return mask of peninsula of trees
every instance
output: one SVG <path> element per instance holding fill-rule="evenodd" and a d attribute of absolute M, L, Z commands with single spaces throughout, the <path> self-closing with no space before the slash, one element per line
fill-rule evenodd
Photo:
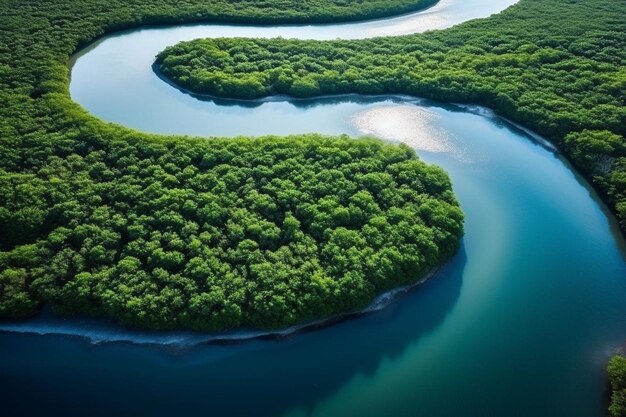
<path fill-rule="evenodd" d="M 221 330 L 240 326 L 277 327 L 346 312 L 366 306 L 381 290 L 415 281 L 456 252 L 463 230 L 463 217 L 446 174 L 439 168 L 421 163 L 411 149 L 370 140 L 315 136 L 217 139 L 154 136 L 104 122 L 88 114 L 68 94 L 68 55 L 104 32 L 144 24 L 216 19 L 234 21 L 322 21 L 337 13 L 340 19 L 378 16 L 398 7 L 414 8 L 431 2 L 395 0 L 316 0 L 303 5 L 296 1 L 240 1 L 235 4 L 228 1 L 114 0 L 104 3 L 95 0 L 7 1 L 0 4 L 0 265 L 0 318 L 20 318 L 35 314 L 44 303 L 64 314 L 88 314 L 112 318 L 125 324 L 154 329 L 181 328 Z"/>
<path fill-rule="evenodd" d="M 626 230 L 626 111 L 624 104 L 626 89 L 626 8 L 624 2 L 597 0 L 521 0 L 518 4 L 495 16 L 462 24 L 446 30 L 408 36 L 346 41 L 309 41 L 278 39 L 203 39 L 180 43 L 165 50 L 156 58 L 155 69 L 176 84 L 194 92 L 226 97 L 254 98 L 275 94 L 309 97 L 324 94 L 358 93 L 371 94 L 402 93 L 446 101 L 463 102 L 485 105 L 551 139 L 593 183 L 609 202 L 620 220 L 622 230 Z"/>
<path fill-rule="evenodd" d="M 41 301 L 64 313 L 86 313 L 120 319 L 123 323 L 152 328 L 223 329 L 242 326 L 277 327 L 364 308 L 380 291 L 416 281 L 456 252 L 462 232 L 463 216 L 451 191 L 449 179 L 441 169 L 419 161 L 410 147 L 386 145 L 378 141 L 305 136 L 283 138 L 150 141 L 128 136 L 117 142 L 90 136 L 81 136 L 75 140 L 57 140 L 33 145 L 32 171 L 0 174 L 0 194 L 8 200 L 0 210 L 0 242 L 6 250 L 0 253 L 1 281 L 0 312 L 2 316 L 30 315 Z"/>

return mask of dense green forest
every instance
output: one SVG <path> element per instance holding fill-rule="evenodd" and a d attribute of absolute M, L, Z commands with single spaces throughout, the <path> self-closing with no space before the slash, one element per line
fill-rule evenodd
<path fill-rule="evenodd" d="M 302 97 L 324 94 L 357 93 L 403 93 L 441 100 L 482 104 L 550 138 L 594 184 L 607 198 L 619 218 L 622 229 L 626 230 L 626 114 L 626 2 L 599 0 L 522 0 L 518 4 L 490 18 L 468 22 L 450 29 L 409 36 L 350 41 L 305 41 L 278 39 L 206 39 L 184 42 L 166 49 L 159 55 L 155 67 L 160 73 L 186 89 L 218 96 L 252 98 L 279 93 Z"/>
<path fill-rule="evenodd" d="M 29 314 L 38 299 L 48 302 L 64 313 L 88 313 L 118 318 L 125 323 L 156 328 L 220 329 L 246 325 L 262 327 L 291 324 L 304 319 L 321 318 L 365 306 L 381 290 L 415 281 L 455 252 L 462 232 L 462 215 L 453 196 L 448 176 L 440 169 L 417 160 L 410 147 L 384 145 L 378 141 L 329 138 L 310 136 L 301 137 L 197 141 L 180 138 L 176 142 L 154 143 L 132 135 L 115 144 L 97 137 L 77 135 L 74 140 L 52 141 L 38 145 L 35 152 L 45 157 L 45 163 L 36 162 L 29 172 L 1 172 L 0 193 L 7 201 L 0 210 L 0 241 L 9 251 L 0 253 L 2 292 L 1 315 Z"/>
<path fill-rule="evenodd" d="M 114 318 L 126 324 L 152 328 L 224 329 L 240 326 L 275 327 L 361 308 L 385 288 L 413 282 L 456 252 L 463 229 L 463 218 L 446 175 L 441 169 L 421 163 L 411 149 L 370 140 L 314 136 L 217 139 L 154 136 L 102 122 L 87 113 L 68 96 L 68 56 L 81 45 L 110 29 L 145 23 L 202 19 L 226 13 L 222 18 L 299 19 L 303 12 L 299 2 L 274 2 L 110 1 L 20 1 L 1 2 L 0 30 L 0 317 L 23 317 L 34 314 L 45 303 L 64 314 L 90 314 Z M 342 7 L 346 16 L 354 16 L 351 1 L 309 1 L 312 19 L 321 19 L 322 12 Z M 384 5 L 413 5 L 420 2 L 371 0 L 354 3 L 375 9 Z M 273 5 L 260 13 L 259 6 Z"/>
<path fill-rule="evenodd" d="M 611 417 L 626 417 L 626 356 L 619 354 L 614 356 L 610 361 L 608 367 L 609 382 L 611 394 L 610 400 L 609 413 Z"/>

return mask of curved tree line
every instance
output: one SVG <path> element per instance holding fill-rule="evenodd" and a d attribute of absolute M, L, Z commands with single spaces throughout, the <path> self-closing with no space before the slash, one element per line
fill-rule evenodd
<path fill-rule="evenodd" d="M 65 314 L 89 314 L 113 318 L 125 324 L 155 329 L 183 328 L 220 330 L 239 326 L 276 327 L 362 308 L 381 290 L 415 281 L 456 252 L 463 229 L 463 217 L 444 171 L 419 161 L 411 149 L 375 141 L 312 135 L 288 137 L 213 139 L 155 136 L 108 124 L 89 115 L 68 97 L 68 54 L 107 30 L 139 24 L 201 19 L 226 12 L 225 18 L 296 19 L 303 15 L 296 2 L 240 1 L 235 11 L 231 2 L 156 1 L 137 0 L 101 3 L 93 0 L 61 1 L 4 1 L 0 6 L 0 302 L 0 318 L 32 316 L 44 303 Z M 337 0 L 307 2 L 318 12 L 305 15 L 316 20 L 326 8 L 344 7 L 346 16 L 355 16 L 356 6 L 416 5 L 416 2 L 372 0 L 354 3 Z"/>
<path fill-rule="evenodd" d="M 495 16 L 462 24 L 446 30 L 407 36 L 345 41 L 310 41 L 275 39 L 203 39 L 180 43 L 166 49 L 157 57 L 155 68 L 164 76 L 188 90 L 226 97 L 254 98 L 275 94 L 309 97 L 324 94 L 359 93 L 371 94 L 394 93 L 417 95 L 439 100 L 482 104 L 550 138 L 596 186 L 610 203 L 620 222 L 622 230 L 626 229 L 626 83 L 626 4 L 622 1 L 586 0 L 521 0 L 518 4 Z"/>

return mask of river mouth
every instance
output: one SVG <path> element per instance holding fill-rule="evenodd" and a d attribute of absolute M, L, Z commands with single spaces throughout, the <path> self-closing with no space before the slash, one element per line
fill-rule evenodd
<path fill-rule="evenodd" d="M 253 340 L 232 345 L 199 344 L 174 356 L 139 344 L 103 343 L 92 345 L 68 336 L 0 332 L 0 369 L 11 385 L 3 394 L 9 403 L 44 413 L 68 402 L 92 415 L 128 414 L 129 410 L 151 415 L 205 415 L 208 409 L 218 415 L 299 416 L 307 415 L 332 416 L 368 415 L 499 416 L 509 415 L 586 417 L 603 415 L 603 361 L 626 335 L 626 246 L 612 218 L 589 187 L 558 154 L 522 130 L 482 108 L 432 102 L 418 98 L 345 96 L 292 101 L 281 98 L 250 103 L 195 99 L 160 81 L 150 69 L 155 54 L 168 44 L 191 37 L 208 36 L 216 30 L 227 36 L 254 36 L 256 30 L 224 25 L 145 29 L 107 37 L 78 58 L 72 72 L 71 95 L 80 104 L 101 119 L 156 133 L 213 136 L 319 133 L 356 135 L 371 134 L 383 139 L 410 143 L 424 161 L 441 165 L 450 175 L 467 220 L 462 251 L 432 279 L 380 311 L 280 340 Z M 344 29 L 324 33 L 325 40 L 339 36 Z M 298 35 L 318 30 L 297 28 Z M 373 33 L 361 28 L 354 36 Z M 124 44 L 129 55 L 119 56 Z M 489 2 L 504 7 L 511 2 Z M 93 77 L 104 72 L 108 78 Z"/>

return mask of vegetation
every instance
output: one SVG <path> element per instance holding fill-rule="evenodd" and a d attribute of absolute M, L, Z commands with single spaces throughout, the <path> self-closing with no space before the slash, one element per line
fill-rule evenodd
<path fill-rule="evenodd" d="M 611 392 L 609 411 L 610 417 L 626 417 L 626 357 L 620 354 L 612 357 L 608 365 L 608 369 L 609 381 Z"/>
<path fill-rule="evenodd" d="M 165 76 L 186 89 L 219 96 L 251 98 L 280 93 L 303 97 L 325 94 L 356 93 L 404 93 L 441 100 L 482 104 L 552 139 L 577 167 L 587 175 L 613 206 L 622 226 L 626 231 L 626 112 L 626 4 L 622 1 L 588 0 L 522 0 L 518 4 L 496 16 L 470 22 L 445 30 L 416 35 L 365 40 L 324 42 L 277 39 L 206 39 L 184 42 L 166 49 L 158 57 L 155 67 Z"/>
<path fill-rule="evenodd" d="M 452 193 L 448 177 L 441 169 L 421 163 L 411 149 L 375 141 L 310 135 L 284 138 L 195 139 L 180 137 L 159 137 L 104 123 L 86 113 L 69 98 L 67 64 L 71 51 L 107 30 L 138 24 L 204 18 L 231 6 L 233 19 L 256 14 L 274 19 L 297 19 L 303 11 L 290 2 L 236 2 L 211 2 L 210 9 L 201 2 L 141 0 L 100 2 L 92 0 L 20 1 L 0 3 L 0 303 L 0 317 L 24 317 L 35 313 L 43 302 L 64 314 L 84 313 L 114 318 L 126 324 L 152 328 L 224 329 L 239 326 L 275 327 L 361 308 L 383 289 L 415 281 L 455 252 L 462 234 L 463 216 Z M 351 13 L 350 1 L 307 1 L 307 5 L 320 5 L 315 15 L 340 6 Z M 360 5 L 413 4 L 417 2 L 370 0 Z M 259 13 L 258 8 L 265 4 L 277 5 Z"/>
<path fill-rule="evenodd" d="M 364 306 L 381 290 L 411 282 L 429 271 L 455 252 L 462 232 L 462 215 L 452 194 L 448 177 L 441 169 L 421 163 L 409 147 L 385 145 L 377 141 L 311 137 L 195 141 L 180 139 L 176 142 L 150 142 L 132 137 L 113 143 L 89 136 L 80 136 L 74 141 L 50 141 L 29 148 L 42 157 L 29 172 L 0 173 L 0 194 L 7 199 L 0 212 L 0 243 L 13 250 L 2 253 L 0 312 L 5 316 L 29 314 L 41 299 L 65 313 L 87 313 L 118 318 L 125 323 L 154 328 L 189 327 L 197 329 L 221 329 L 244 325 L 264 327 L 291 324 L 304 319 L 324 317 Z"/>

